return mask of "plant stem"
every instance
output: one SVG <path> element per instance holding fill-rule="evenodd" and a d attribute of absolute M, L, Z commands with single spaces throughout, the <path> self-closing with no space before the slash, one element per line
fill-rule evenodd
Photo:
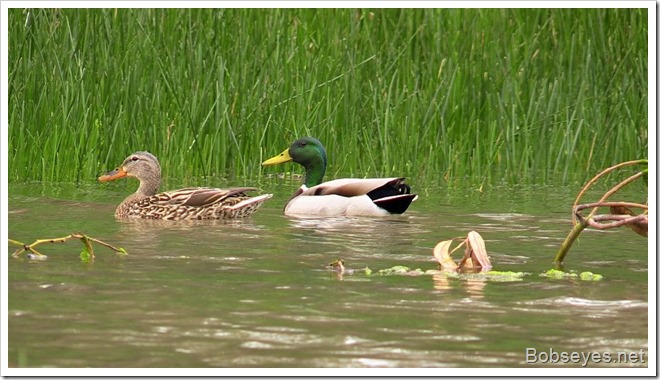
<path fill-rule="evenodd" d="M 571 247 L 580 234 L 587 226 L 580 223 L 576 223 L 573 227 L 571 231 L 564 241 L 561 245 L 554 259 L 554 263 L 557 269 L 561 269 L 565 257 Z"/>

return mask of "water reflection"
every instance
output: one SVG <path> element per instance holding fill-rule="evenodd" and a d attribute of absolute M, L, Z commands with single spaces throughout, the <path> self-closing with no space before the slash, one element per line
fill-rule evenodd
<path fill-rule="evenodd" d="M 121 219 L 117 220 L 124 232 L 135 233 L 135 232 L 165 230 L 187 232 L 201 229 L 204 230 L 231 228 L 252 231 L 260 231 L 264 229 L 264 225 L 259 225 L 249 218 L 241 219 L 219 220 L 185 220 L 175 221 L 131 219 Z"/>
<path fill-rule="evenodd" d="M 445 273 L 432 274 L 433 287 L 437 290 L 444 291 L 449 291 L 457 288 L 464 289 L 471 298 L 478 299 L 484 298 L 484 292 L 487 282 L 485 279 L 466 278 L 461 280 L 449 278 Z"/>
<path fill-rule="evenodd" d="M 234 220 L 204 220 L 194 221 L 190 220 L 174 221 L 152 220 L 116 220 L 119 227 L 118 238 L 124 241 L 130 241 L 133 245 L 138 246 L 141 251 L 148 251 L 161 250 L 168 246 L 168 241 L 176 244 L 184 241 L 193 242 L 201 242 L 210 240 L 223 241 L 229 234 L 234 238 L 256 238 L 265 231 L 265 227 L 249 218 Z"/>
<path fill-rule="evenodd" d="M 324 218 L 298 218 L 288 217 L 289 224 L 292 229 L 303 231 L 313 231 L 323 235 L 333 235 L 338 234 L 350 237 L 361 237 L 367 235 L 377 239 L 382 237 L 394 239 L 398 236 L 404 235 L 414 230 L 418 231 L 419 226 L 412 223 L 407 217 L 395 217 L 386 218 L 350 217 Z"/>
<path fill-rule="evenodd" d="M 397 257 L 401 259 L 406 259 L 412 254 L 415 237 L 421 232 L 426 232 L 418 224 L 411 222 L 409 218 L 403 216 L 399 217 L 377 218 L 358 217 L 343 218 L 287 218 L 289 228 L 288 232 L 292 239 L 305 245 L 320 244 L 330 250 L 342 252 L 347 252 L 353 257 L 364 255 L 369 258 L 376 259 L 384 257 Z"/>

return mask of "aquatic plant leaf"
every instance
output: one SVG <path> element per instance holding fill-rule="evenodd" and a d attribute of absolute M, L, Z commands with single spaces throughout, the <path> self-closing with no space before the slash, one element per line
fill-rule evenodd
<path fill-rule="evenodd" d="M 466 244 L 463 257 L 461 259 L 458 264 L 458 269 L 463 271 L 468 270 L 472 271 L 473 270 L 479 270 L 480 266 L 472 261 L 472 250 L 469 244 Z"/>
<path fill-rule="evenodd" d="M 471 264 L 473 268 L 481 268 L 481 271 L 489 271 L 492 267 L 485 246 L 485 242 L 479 233 L 475 231 L 469 231 L 467 239 L 468 245 L 470 252 L 465 251 L 467 256 L 468 255 L 471 260 Z M 464 261 L 465 259 L 468 257 L 464 257 Z M 461 267 L 461 264 L 458 265 Z"/>
<path fill-rule="evenodd" d="M 450 255 L 449 250 L 450 246 L 454 239 L 449 239 L 451 240 L 442 241 L 437 244 L 434 248 L 433 253 L 435 258 L 438 262 L 442 270 L 450 270 L 455 271 L 458 269 L 458 265 L 454 262 Z"/>
<path fill-rule="evenodd" d="M 87 262 L 91 261 L 94 257 L 94 254 L 92 245 L 87 236 L 83 234 L 81 234 L 80 239 L 83 243 L 83 249 L 80 254 L 80 257 L 83 262 Z"/>
<path fill-rule="evenodd" d="M 492 267 L 485 246 L 485 242 L 479 233 L 475 231 L 469 231 L 467 238 L 454 250 L 459 249 L 461 245 L 465 244 L 464 255 L 457 265 L 452 259 L 450 249 L 451 243 L 456 239 L 452 239 L 439 242 L 434 248 L 433 253 L 436 260 L 440 265 L 441 269 L 455 271 L 467 271 L 471 272 L 475 271 L 484 272 L 489 271 Z"/>
<path fill-rule="evenodd" d="M 648 237 L 648 224 L 641 222 L 633 222 L 625 224 L 635 232 L 641 236 Z M 637 216 L 632 210 L 627 207 L 623 206 L 610 206 L 610 213 L 617 215 L 624 215 Z"/>
<path fill-rule="evenodd" d="M 88 250 L 84 248 L 81 252 L 80 255 L 81 261 L 85 263 L 87 263 L 91 261 L 91 255 L 90 255 Z"/>

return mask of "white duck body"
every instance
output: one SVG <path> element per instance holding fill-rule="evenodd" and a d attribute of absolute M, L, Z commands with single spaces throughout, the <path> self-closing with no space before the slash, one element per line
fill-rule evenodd
<path fill-rule="evenodd" d="M 417 195 L 409 194 L 409 187 L 403 183 L 403 178 L 371 178 L 367 179 L 345 178 L 328 181 L 310 188 L 302 185 L 285 206 L 284 214 L 290 216 L 308 216 L 321 217 L 344 216 L 384 216 L 403 213 L 413 200 L 417 200 Z"/>

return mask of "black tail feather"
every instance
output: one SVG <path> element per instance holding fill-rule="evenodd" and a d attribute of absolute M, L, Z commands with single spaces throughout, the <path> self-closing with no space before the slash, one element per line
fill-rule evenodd
<path fill-rule="evenodd" d="M 371 191 L 367 195 L 374 201 L 375 201 L 381 198 L 404 194 L 410 194 L 411 189 L 410 186 L 404 183 L 404 178 L 397 178 L 397 179 L 390 181 L 384 185 Z"/>
<path fill-rule="evenodd" d="M 405 212 L 411 203 L 411 202 L 415 200 L 417 196 L 414 194 L 403 194 L 396 196 L 388 197 L 375 200 L 374 199 L 374 203 L 379 207 L 384 209 L 392 214 L 401 214 Z"/>

